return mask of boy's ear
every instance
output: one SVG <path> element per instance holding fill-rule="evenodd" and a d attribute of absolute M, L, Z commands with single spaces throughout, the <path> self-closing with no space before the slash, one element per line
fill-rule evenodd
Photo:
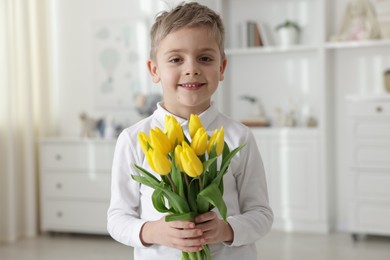
<path fill-rule="evenodd" d="M 147 65 L 148 69 L 152 78 L 153 83 L 159 83 L 160 81 L 160 77 L 158 71 L 157 65 L 156 64 L 153 60 L 149 59 L 148 58 Z"/>
<path fill-rule="evenodd" d="M 221 63 L 220 68 L 220 74 L 219 81 L 223 81 L 224 77 L 224 73 L 226 69 L 227 64 L 227 60 L 228 59 L 224 58 Z"/>

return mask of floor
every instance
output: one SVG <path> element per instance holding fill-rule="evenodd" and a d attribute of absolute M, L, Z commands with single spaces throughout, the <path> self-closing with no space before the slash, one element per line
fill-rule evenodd
<path fill-rule="evenodd" d="M 260 256 L 259 259 L 276 260 L 304 260 L 308 259 L 323 260 L 390 260 L 390 237 L 369 236 L 361 238 L 355 243 L 348 234 L 334 233 L 328 235 L 285 233 L 283 232 L 273 231 L 257 244 Z M 63 260 L 67 259 L 78 260 L 132 260 L 132 249 L 116 242 L 106 236 L 75 235 L 65 234 L 47 234 L 34 239 L 25 239 L 9 245 L 0 245 L 0 260 Z"/>

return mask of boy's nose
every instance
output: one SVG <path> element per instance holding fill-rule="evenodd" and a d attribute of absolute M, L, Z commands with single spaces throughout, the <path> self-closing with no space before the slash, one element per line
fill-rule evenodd
<path fill-rule="evenodd" d="M 189 76 L 192 75 L 200 75 L 200 70 L 195 62 L 189 62 L 187 65 L 187 66 L 185 70 L 185 75 Z"/>

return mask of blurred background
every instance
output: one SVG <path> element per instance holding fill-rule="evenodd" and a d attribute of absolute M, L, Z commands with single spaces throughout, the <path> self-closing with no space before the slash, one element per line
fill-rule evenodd
<path fill-rule="evenodd" d="M 214 100 L 221 111 L 251 127 L 262 155 L 266 170 L 271 206 L 276 214 L 272 233 L 260 241 L 258 247 L 264 259 L 303 259 L 316 252 L 321 252 L 317 259 L 390 259 L 390 143 L 390 0 L 204 0 L 199 2 L 209 6 L 221 15 L 225 25 L 228 68 Z M 0 259 L 51 259 L 61 254 L 65 258 L 75 251 L 81 259 L 96 258 L 98 253 L 106 259 L 129 259 L 132 249 L 115 244 L 106 234 L 106 215 L 110 194 L 110 171 L 116 136 L 121 130 L 150 114 L 161 97 L 160 86 L 152 84 L 145 63 L 149 55 L 149 30 L 157 13 L 171 8 L 182 1 L 143 0 L 0 0 Z"/>

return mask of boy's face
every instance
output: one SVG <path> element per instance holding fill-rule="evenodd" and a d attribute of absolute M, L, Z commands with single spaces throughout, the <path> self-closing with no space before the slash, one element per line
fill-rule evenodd
<path fill-rule="evenodd" d="M 163 89 L 164 103 L 164 107 L 170 112 L 183 118 L 188 118 L 191 113 L 199 114 L 207 109 L 210 105 L 211 97 L 215 92 L 220 81 L 222 81 L 227 62 L 226 59 L 221 59 L 220 49 L 214 37 L 213 38 L 206 27 L 196 27 L 194 28 L 183 28 L 169 34 L 159 43 L 156 55 L 156 61 L 148 60 L 148 67 L 154 83 L 161 83 Z"/>

